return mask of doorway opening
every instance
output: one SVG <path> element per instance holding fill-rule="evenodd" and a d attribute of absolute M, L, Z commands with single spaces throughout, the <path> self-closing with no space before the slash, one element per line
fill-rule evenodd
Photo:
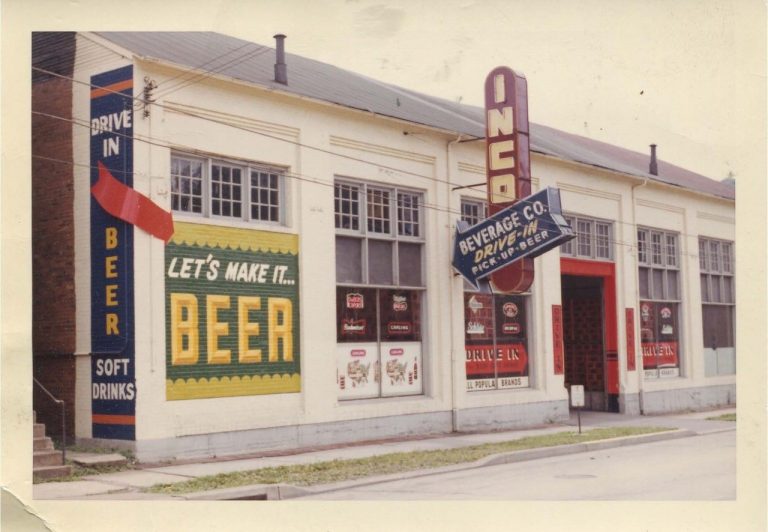
<path fill-rule="evenodd" d="M 563 316 L 563 331 L 565 374 L 565 384 L 568 389 L 572 385 L 583 385 L 585 394 L 585 410 L 619 412 L 618 357 L 616 346 L 615 287 L 612 264 L 593 263 L 594 269 L 585 261 L 562 259 L 561 264 L 561 284 Z M 610 266 L 605 272 L 596 270 L 604 268 Z"/>

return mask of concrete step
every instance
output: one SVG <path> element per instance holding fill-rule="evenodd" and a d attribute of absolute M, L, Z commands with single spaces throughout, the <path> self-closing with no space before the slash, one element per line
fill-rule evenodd
<path fill-rule="evenodd" d="M 55 450 L 54 449 L 53 441 L 48 437 L 44 437 L 40 438 L 33 438 L 33 451 Z"/>
<path fill-rule="evenodd" d="M 114 453 L 107 454 L 95 453 L 86 453 L 71 451 L 67 453 L 67 459 L 78 465 L 88 467 L 111 466 L 119 466 L 127 464 L 127 458 L 122 455 Z"/>
<path fill-rule="evenodd" d="M 59 451 L 44 450 L 46 451 L 37 451 L 33 452 L 33 469 L 46 466 L 62 465 L 62 453 Z"/>
<path fill-rule="evenodd" d="M 46 466 L 33 469 L 33 480 L 37 481 L 45 479 L 56 478 L 67 476 L 71 474 L 72 466 L 54 465 L 56 466 Z"/>
<path fill-rule="evenodd" d="M 36 438 L 45 437 L 45 425 L 43 424 L 36 423 L 34 424 L 33 425 L 33 437 Z"/>

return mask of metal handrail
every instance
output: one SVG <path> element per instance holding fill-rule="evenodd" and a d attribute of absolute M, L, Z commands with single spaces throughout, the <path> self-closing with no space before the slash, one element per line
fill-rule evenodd
<path fill-rule="evenodd" d="M 55 403 L 59 404 L 61 408 L 62 428 L 62 465 L 65 465 L 66 461 L 66 417 L 65 402 L 62 400 L 57 398 L 44 386 L 35 378 L 33 377 L 34 383 L 38 385 Z"/>

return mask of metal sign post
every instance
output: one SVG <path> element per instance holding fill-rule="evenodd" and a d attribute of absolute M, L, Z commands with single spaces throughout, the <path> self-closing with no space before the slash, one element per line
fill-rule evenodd
<path fill-rule="evenodd" d="M 570 389 L 571 405 L 577 408 L 578 428 L 580 435 L 581 433 L 581 423 L 580 416 L 581 408 L 585 405 L 584 398 L 584 385 L 571 385 Z"/>

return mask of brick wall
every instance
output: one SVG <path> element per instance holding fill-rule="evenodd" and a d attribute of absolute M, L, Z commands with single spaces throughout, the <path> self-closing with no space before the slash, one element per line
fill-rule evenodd
<path fill-rule="evenodd" d="M 65 402 L 67 433 L 67 442 L 74 443 L 75 411 L 75 357 L 71 355 L 35 355 L 33 370 L 34 377 L 57 398 Z M 38 423 L 46 423 L 46 434 L 60 442 L 62 425 L 61 416 L 61 406 L 57 404 L 35 384 L 33 388 L 33 403 L 37 416 Z"/>
<path fill-rule="evenodd" d="M 73 354 L 75 347 L 74 215 L 72 122 L 72 82 L 65 77 L 72 75 L 74 58 L 74 33 L 33 33 L 32 142 L 32 232 L 33 308 L 33 374 L 52 394 L 66 402 L 69 434 L 74 434 L 75 367 Z M 38 386 L 33 386 L 33 400 L 39 422 L 45 422 L 49 433 L 58 436 L 61 431 L 60 407 L 41 392 Z"/>
<path fill-rule="evenodd" d="M 75 348 L 74 228 L 73 210 L 74 204 L 72 153 L 72 126 L 70 122 L 32 114 L 32 214 L 33 282 L 33 347 L 35 354 L 72 353 Z M 72 100 L 71 82 L 60 79 L 51 79 L 33 85 L 32 111 L 71 118 Z"/>

